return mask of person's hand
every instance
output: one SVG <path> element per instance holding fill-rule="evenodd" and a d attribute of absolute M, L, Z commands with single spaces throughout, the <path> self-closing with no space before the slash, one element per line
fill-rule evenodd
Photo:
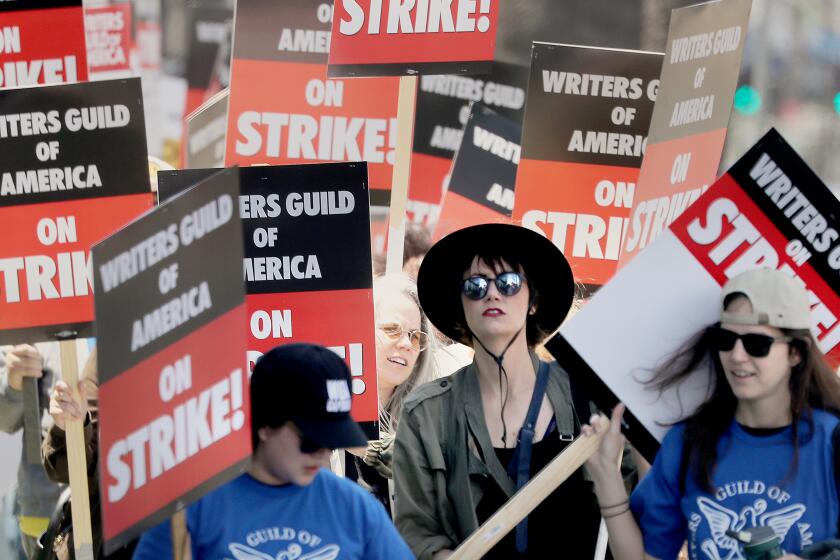
<path fill-rule="evenodd" d="M 84 383 L 79 383 L 79 390 L 81 398 L 81 402 L 75 400 L 71 390 L 65 381 L 58 381 L 55 386 L 50 399 L 49 412 L 53 419 L 55 424 L 59 429 L 64 430 L 67 420 L 83 420 L 87 412 L 87 397 Z"/>
<path fill-rule="evenodd" d="M 366 464 L 372 467 L 377 471 L 379 475 L 387 479 L 393 478 L 392 468 L 394 435 L 391 433 L 386 433 L 381 439 L 369 442 L 365 455 L 363 459 Z"/>
<path fill-rule="evenodd" d="M 613 410 L 610 421 L 603 415 L 592 415 L 590 424 L 582 426 L 582 435 L 587 436 L 605 433 L 597 452 L 593 454 L 587 462 L 588 468 L 595 474 L 606 473 L 614 471 L 618 471 L 620 458 L 624 448 L 625 439 L 621 432 L 621 422 L 625 407 L 621 402 Z"/>
<path fill-rule="evenodd" d="M 8 386 L 14 390 L 21 391 L 23 386 L 23 378 L 28 377 L 37 379 L 43 377 L 43 365 L 42 358 L 38 350 L 32 345 L 24 344 L 15 346 L 8 350 L 5 357 L 5 362 L 7 373 Z"/>

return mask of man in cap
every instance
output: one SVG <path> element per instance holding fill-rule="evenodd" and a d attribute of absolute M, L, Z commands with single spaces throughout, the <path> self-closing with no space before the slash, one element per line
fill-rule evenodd
<path fill-rule="evenodd" d="M 351 375 L 345 362 L 326 348 L 310 344 L 290 344 L 272 349 L 257 361 L 251 379 L 252 434 L 254 445 L 252 464 L 246 473 L 200 499 L 188 508 L 187 523 L 194 558 L 231 558 L 249 560 L 284 558 L 301 560 L 358 559 L 412 559 L 413 555 L 396 531 L 381 504 L 359 486 L 336 476 L 326 469 L 331 449 L 365 446 L 367 439 L 359 426 L 350 418 L 351 398 Z M 158 560 L 171 557 L 170 525 L 164 522 L 143 536 L 133 558 L 143 560 Z"/>

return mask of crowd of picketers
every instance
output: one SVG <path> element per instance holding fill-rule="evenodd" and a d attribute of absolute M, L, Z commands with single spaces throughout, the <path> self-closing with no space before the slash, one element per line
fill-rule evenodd
<path fill-rule="evenodd" d="M 600 448 L 586 463 L 492 548 L 485 558 L 594 558 L 603 519 L 613 559 L 633 559 L 836 558 L 840 500 L 838 496 L 840 381 L 812 338 L 809 299 L 804 287 L 783 273 L 768 269 L 750 270 L 728 280 L 721 291 L 717 321 L 701 330 L 655 371 L 648 382 L 665 390 L 702 368 L 711 373 L 705 401 L 689 417 L 670 427 L 652 466 L 631 450 L 621 431 L 623 404 L 602 413 L 539 344 L 559 327 L 575 305 L 575 282 L 563 254 L 545 237 L 519 226 L 496 224 L 465 228 L 406 256 L 406 275 L 386 275 L 375 279 L 376 356 L 381 438 L 371 442 L 351 417 L 351 375 L 345 362 L 327 349 L 313 344 L 288 344 L 269 351 L 256 362 L 251 379 L 253 457 L 248 471 L 189 505 L 186 515 L 192 559 L 276 560 L 446 558 L 575 438 L 601 436 Z M 68 419 L 84 419 L 96 558 L 103 558 L 97 475 L 97 381 L 94 350 L 84 372 L 79 401 L 58 377 L 46 345 L 18 345 L 0 354 L 0 428 L 10 432 L 22 428 L 22 379 L 37 378 L 47 404 L 41 466 L 20 464 L 16 514 L 26 558 L 73 558 L 72 522 L 62 485 L 69 481 L 63 426 Z M 159 560 L 172 557 L 171 530 L 167 521 L 108 557 Z M 765 556 L 755 556 L 760 534 Z"/>

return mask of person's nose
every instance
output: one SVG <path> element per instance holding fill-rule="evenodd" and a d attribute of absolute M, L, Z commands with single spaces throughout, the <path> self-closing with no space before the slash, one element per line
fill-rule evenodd
<path fill-rule="evenodd" d="M 494 281 L 490 281 L 488 285 L 487 293 L 485 299 L 497 300 L 501 299 L 501 295 Z"/>
<path fill-rule="evenodd" d="M 401 333 L 400 337 L 397 342 L 397 346 L 404 349 L 409 350 L 412 348 L 412 342 L 411 344 L 410 334 L 408 330 L 403 329 Z"/>
<path fill-rule="evenodd" d="M 730 357 L 732 361 L 737 362 L 742 362 L 750 360 L 750 355 L 746 351 L 743 345 L 743 341 L 739 338 L 735 342 L 735 343 L 730 353 Z"/>

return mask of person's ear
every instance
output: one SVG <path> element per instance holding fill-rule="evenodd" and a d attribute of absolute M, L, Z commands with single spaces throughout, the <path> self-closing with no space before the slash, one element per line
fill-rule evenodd
<path fill-rule="evenodd" d="M 791 345 L 789 353 L 789 361 L 790 367 L 796 367 L 802 362 L 803 358 L 802 354 L 800 350 L 797 346 Z"/>
<path fill-rule="evenodd" d="M 266 426 L 259 428 L 257 432 L 258 437 L 261 442 L 267 441 L 267 440 L 270 435 L 270 430 L 271 429 Z"/>
<path fill-rule="evenodd" d="M 537 310 L 536 305 L 531 305 L 528 314 L 531 315 L 535 315 L 535 314 Z"/>

